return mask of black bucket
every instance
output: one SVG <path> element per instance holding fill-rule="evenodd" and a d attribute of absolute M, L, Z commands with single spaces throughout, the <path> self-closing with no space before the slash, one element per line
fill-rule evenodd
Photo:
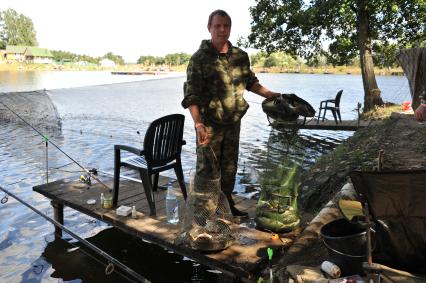
<path fill-rule="evenodd" d="M 365 274 L 361 264 L 367 261 L 366 253 L 366 230 L 359 225 L 351 223 L 345 219 L 337 219 L 323 226 L 320 232 L 324 243 L 327 248 L 330 257 L 330 261 L 334 263 L 340 267 L 343 276 L 347 276 L 357 274 L 361 275 Z"/>

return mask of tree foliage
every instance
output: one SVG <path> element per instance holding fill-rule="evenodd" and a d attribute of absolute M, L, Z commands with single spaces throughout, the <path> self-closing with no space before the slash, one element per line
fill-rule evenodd
<path fill-rule="evenodd" d="M 57 62 L 74 62 L 85 61 L 90 63 L 97 64 L 99 63 L 100 59 L 99 57 L 93 57 L 86 55 L 81 55 L 72 53 L 67 51 L 55 50 L 51 50 L 51 52 L 53 56 L 53 60 Z"/>
<path fill-rule="evenodd" d="M 173 54 L 167 54 L 165 57 L 165 63 L 169 65 L 174 65 L 176 66 L 188 63 L 190 59 L 191 55 L 183 53 L 175 53 Z"/>
<path fill-rule="evenodd" d="M 299 66 L 303 63 L 300 58 L 296 58 L 283 52 L 274 52 L 269 54 L 265 52 L 259 52 L 251 55 L 250 56 L 251 65 L 255 66 L 266 67 L 277 67 L 286 68 L 291 67 L 291 68 Z"/>
<path fill-rule="evenodd" d="M 9 9 L 2 12 L 0 10 L 0 49 L 4 49 L 8 45 L 38 46 L 36 36 L 36 32 L 32 20 L 22 14 L 18 14 L 15 10 Z"/>
<path fill-rule="evenodd" d="M 137 59 L 137 64 L 141 64 L 147 66 L 155 65 L 157 66 L 166 64 L 168 65 L 177 66 L 181 65 L 186 64 L 188 63 L 191 56 L 191 55 L 184 53 L 175 53 L 173 54 L 168 54 L 164 57 L 157 57 L 149 55 L 147 56 L 140 56 L 138 60 Z"/>
<path fill-rule="evenodd" d="M 163 57 L 158 57 L 150 55 L 146 55 L 148 56 L 140 56 L 137 61 L 137 64 L 141 64 L 147 66 L 156 65 L 160 65 L 164 64 L 165 60 L 165 58 Z"/>
<path fill-rule="evenodd" d="M 113 54 L 112 52 L 109 52 L 102 57 L 113 61 L 118 65 L 123 65 L 125 64 L 124 62 L 124 58 L 123 60 L 122 56 Z"/>
<path fill-rule="evenodd" d="M 311 60 L 320 54 L 324 53 L 331 64 L 338 65 L 351 64 L 358 54 L 360 59 L 365 94 L 364 103 L 364 111 L 369 110 L 376 104 L 380 104 L 381 99 L 375 78 L 372 57 L 374 53 L 373 46 L 389 47 L 394 45 L 396 49 L 414 47 L 425 38 L 426 14 L 426 0 L 396 0 L 392 1 L 384 0 L 311 0 L 308 4 L 303 0 L 256 0 L 256 5 L 250 8 L 252 20 L 251 33 L 247 39 L 247 45 L 263 50 L 269 53 L 276 51 L 284 51 L 289 54 L 302 57 Z M 328 43 L 328 49 L 323 50 L 326 43 Z"/>

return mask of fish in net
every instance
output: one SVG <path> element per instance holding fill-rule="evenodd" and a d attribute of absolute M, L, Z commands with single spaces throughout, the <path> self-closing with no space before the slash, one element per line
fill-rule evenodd
<path fill-rule="evenodd" d="M 190 183 L 187 202 L 184 211 L 184 215 L 181 233 L 184 243 L 194 249 L 202 251 L 219 251 L 228 248 L 235 241 L 235 230 L 232 222 L 233 218 L 228 201 L 221 189 L 221 179 L 219 173 L 208 176 L 202 176 L 199 174 L 193 174 L 190 179 Z M 213 162 L 217 162 L 215 159 Z"/>

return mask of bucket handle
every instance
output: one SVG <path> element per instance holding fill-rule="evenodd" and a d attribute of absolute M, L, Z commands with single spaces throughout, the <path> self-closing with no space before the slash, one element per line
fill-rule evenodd
<path fill-rule="evenodd" d="M 322 239 L 324 244 L 327 248 L 340 255 L 347 256 L 353 258 L 359 258 L 363 257 L 366 258 L 366 254 L 365 256 L 357 256 L 344 253 L 336 250 L 329 246 L 324 239 Z"/>
<path fill-rule="evenodd" d="M 347 257 L 358 258 L 363 256 L 357 256 L 343 253 L 336 250 L 329 246 L 324 239 L 324 238 L 320 233 L 319 237 L 327 248 L 340 255 L 349 256 Z M 372 244 L 372 251 L 374 251 L 376 247 L 376 241 L 375 237 L 374 240 Z M 370 230 L 375 233 L 376 231 L 373 229 Z M 364 256 L 367 257 L 367 256 L 368 255 Z"/>

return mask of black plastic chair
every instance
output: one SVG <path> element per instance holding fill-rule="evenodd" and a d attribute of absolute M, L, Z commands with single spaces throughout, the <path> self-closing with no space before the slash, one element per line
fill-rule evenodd
<path fill-rule="evenodd" d="M 181 162 L 181 153 L 182 145 L 187 144 L 183 139 L 184 115 L 178 114 L 172 114 L 160 118 L 152 122 L 148 128 L 145 135 L 143 145 L 143 149 L 138 149 L 130 146 L 122 145 L 114 145 L 114 175 L 113 198 L 113 206 L 117 205 L 119 189 L 120 169 L 123 166 L 131 168 L 139 171 L 143 186 L 150 209 L 151 215 L 156 215 L 155 203 L 153 191 L 156 191 L 158 186 L 159 173 L 166 170 L 174 169 L 176 175 L 185 200 L 187 195 L 183 174 Z M 121 151 L 132 152 L 135 156 L 121 160 Z"/>
<path fill-rule="evenodd" d="M 344 90 L 339 90 L 334 99 L 325 100 L 320 102 L 320 106 L 319 110 L 317 123 L 319 123 L 321 117 L 321 113 L 323 110 L 323 114 L 322 121 L 324 121 L 327 110 L 331 111 L 335 121 L 337 125 L 338 123 L 337 116 L 341 124 L 342 120 L 341 121 L 340 107 L 340 101 L 343 91 Z"/>

